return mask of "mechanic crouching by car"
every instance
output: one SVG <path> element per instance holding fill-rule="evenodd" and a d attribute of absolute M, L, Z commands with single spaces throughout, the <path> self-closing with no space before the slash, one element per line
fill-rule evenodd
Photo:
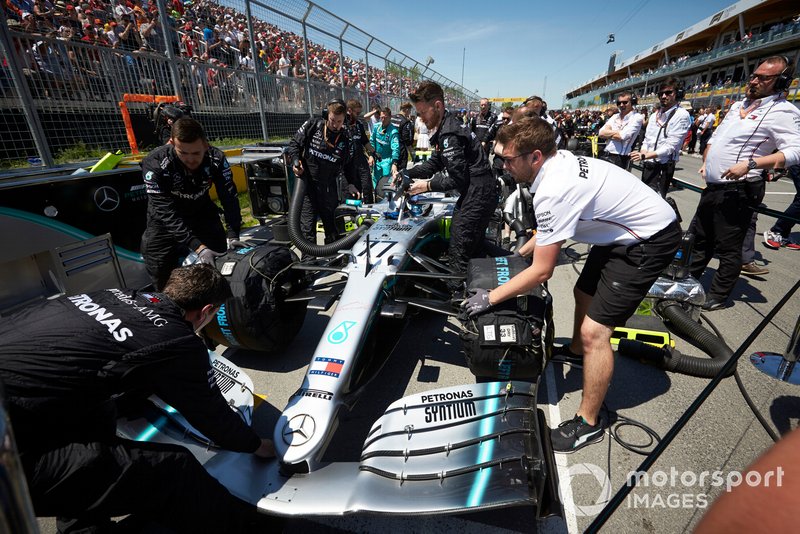
<path fill-rule="evenodd" d="M 615 327 L 623 325 L 635 311 L 659 275 L 672 260 L 680 242 L 681 232 L 674 210 L 654 191 L 628 172 L 606 161 L 574 155 L 567 151 L 557 151 L 552 129 L 545 121 L 535 118 L 525 118 L 502 127 L 497 137 L 507 169 L 518 183 L 530 184 L 538 230 L 536 236 L 520 248 L 520 254 L 533 256 L 532 266 L 492 291 L 479 290 L 463 303 L 471 315 L 480 313 L 494 305 L 527 292 L 552 277 L 561 249 L 567 239 L 594 245 L 574 288 L 575 318 L 571 344 L 554 349 L 554 356 L 576 359 L 583 355 L 583 395 L 580 406 L 574 418 L 561 424 L 552 433 L 553 450 L 560 452 L 571 452 L 603 439 L 603 429 L 608 425 L 599 412 L 613 373 L 613 354 L 609 340 Z"/>
<path fill-rule="evenodd" d="M 453 218 L 448 252 L 451 268 L 457 273 L 464 273 L 469 259 L 481 255 L 485 233 L 491 217 L 498 204 L 498 196 L 496 186 L 487 158 L 476 136 L 445 109 L 443 90 L 437 83 L 427 81 L 420 84 L 416 91 L 409 95 L 418 115 L 429 129 L 432 154 L 427 161 L 405 172 L 413 180 L 408 194 L 414 195 L 430 191 L 445 191 L 456 189 L 460 194 Z M 450 291 L 459 289 L 460 285 L 449 281 Z M 440 175 L 430 179 L 436 172 L 447 170 L 447 175 Z"/>
<path fill-rule="evenodd" d="M 151 152 L 141 164 L 148 199 L 147 226 L 142 237 L 142 253 L 147 271 L 158 290 L 163 288 L 172 270 L 180 264 L 180 259 L 192 252 L 197 253 L 201 262 L 213 265 L 216 257 L 226 251 L 229 245 L 238 240 L 242 219 L 235 185 L 229 163 L 222 151 L 209 145 L 202 125 L 192 118 L 182 117 L 173 124 L 169 143 Z M 224 211 L 227 233 L 221 223 L 218 209 L 208 194 L 212 185 L 216 185 L 216 190 Z"/>
<path fill-rule="evenodd" d="M 204 343 L 197 334 L 214 316 L 218 308 L 232 293 L 226 279 L 211 265 L 198 264 L 174 269 L 162 292 L 141 292 L 129 289 L 109 289 L 59 298 L 31 306 L 0 323 L 0 379 L 5 387 L 6 401 L 36 515 L 58 517 L 58 532 L 109 532 L 115 526 L 109 518 L 133 513 L 124 523 L 130 532 L 139 532 L 136 521 L 158 524 L 175 532 L 244 532 L 260 520 L 254 507 L 234 497 L 208 473 L 188 450 L 176 445 L 125 440 L 116 436 L 117 409 L 122 406 L 141 406 L 152 393 L 179 411 L 191 424 L 221 448 L 269 458 L 275 456 L 272 440 L 260 438 L 228 405 L 217 386 Z"/>
<path fill-rule="evenodd" d="M 292 164 L 294 175 L 304 178 L 306 186 L 300 216 L 300 230 L 306 240 L 316 245 L 316 232 L 315 225 L 317 217 L 322 220 L 326 242 L 334 242 L 338 236 L 335 224 L 335 210 L 339 203 L 339 188 L 338 177 L 344 172 L 348 185 L 348 194 L 360 199 L 360 194 L 356 185 L 353 144 L 348 131 L 344 126 L 346 111 L 346 104 L 340 100 L 332 100 L 327 105 L 323 117 L 312 117 L 300 127 L 287 147 L 286 153 Z"/>

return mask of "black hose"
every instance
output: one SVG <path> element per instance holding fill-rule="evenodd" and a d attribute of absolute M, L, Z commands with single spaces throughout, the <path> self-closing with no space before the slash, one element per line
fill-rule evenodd
<path fill-rule="evenodd" d="M 775 443 L 781 438 L 772 429 L 764 416 L 760 411 L 746 390 L 737 369 L 733 374 L 733 375 L 737 385 L 744 400 L 766 432 Z M 704 314 L 701 317 L 721 340 L 723 339 L 723 335 L 715 325 Z"/>
<path fill-rule="evenodd" d="M 288 229 L 291 242 L 305 255 L 320 257 L 333 256 L 341 250 L 350 248 L 357 242 L 360 237 L 374 222 L 370 217 L 366 217 L 358 228 L 347 236 L 325 245 L 319 245 L 307 241 L 300 230 L 300 218 L 306 185 L 303 175 L 296 177 L 292 199 L 289 211 Z"/>
<path fill-rule="evenodd" d="M 711 359 L 701 358 L 682 354 L 677 350 L 667 347 L 661 348 L 652 346 L 633 340 L 624 339 L 620 340 L 618 352 L 622 355 L 645 361 L 665 370 L 702 378 L 714 378 L 725 365 L 733 353 L 724 341 L 696 322 L 686 313 L 679 303 L 672 301 L 667 301 L 657 304 L 658 311 L 663 317 L 671 322 L 677 331 L 695 342 Z M 725 375 L 729 377 L 732 372 Z"/>

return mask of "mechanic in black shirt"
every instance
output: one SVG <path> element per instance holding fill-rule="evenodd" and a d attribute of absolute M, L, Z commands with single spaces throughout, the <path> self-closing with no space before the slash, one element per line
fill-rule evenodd
<path fill-rule="evenodd" d="M 333 100 L 326 105 L 326 117 L 314 117 L 305 122 L 298 130 L 290 142 L 286 152 L 293 164 L 293 171 L 297 177 L 307 172 L 305 178 L 306 188 L 300 218 L 300 229 L 306 240 L 316 244 L 316 233 L 315 226 L 317 215 L 322 221 L 327 242 L 335 241 L 338 236 L 335 226 L 334 213 L 339 201 L 339 187 L 337 179 L 343 172 L 348 183 L 348 193 L 359 198 L 360 194 L 356 185 L 353 143 L 345 126 L 346 104 L 340 100 Z"/>
<path fill-rule="evenodd" d="M 218 532 L 241 531 L 246 517 L 255 515 L 255 508 L 235 498 L 207 472 L 189 451 L 178 446 L 121 439 L 114 434 L 118 408 L 126 398 L 141 402 L 152 393 L 179 411 L 192 425 L 221 448 L 269 458 L 275 455 L 272 440 L 262 439 L 229 407 L 215 382 L 206 347 L 197 333 L 211 320 L 221 304 L 232 294 L 224 277 L 210 265 L 198 264 L 174 269 L 162 292 L 147 293 L 129 289 L 110 289 L 54 299 L 23 310 L 0 323 L 0 379 L 4 384 L 7 405 L 37 516 L 60 516 L 59 533 L 110 524 L 109 518 L 129 514 L 162 524 L 178 532 Z"/>
<path fill-rule="evenodd" d="M 501 127 L 510 123 L 513 110 L 512 106 L 505 106 L 502 110 L 501 116 L 497 118 L 488 130 L 484 139 L 487 147 L 491 147 Z M 495 177 L 498 178 L 505 174 L 504 161 L 501 154 L 495 152 L 492 161 L 492 170 Z"/>
<path fill-rule="evenodd" d="M 236 188 L 230 166 L 223 151 L 208 145 L 203 127 L 191 117 L 182 117 L 173 124 L 169 143 L 151 152 L 141 163 L 148 198 L 147 227 L 142 237 L 142 252 L 147 270 L 157 289 L 163 288 L 172 269 L 179 265 L 180 259 L 193 251 L 199 255 L 199 261 L 213 265 L 215 257 L 226 251 L 228 245 L 238 240 L 242 220 Z M 223 228 L 218 208 L 208 195 L 212 185 L 216 186 L 217 194 L 223 207 L 227 230 Z"/>
<path fill-rule="evenodd" d="M 374 202 L 374 193 L 370 166 L 367 157 L 369 152 L 374 150 L 369 142 L 365 127 L 360 117 L 363 108 L 361 102 L 355 99 L 351 99 L 347 101 L 347 111 L 346 126 L 350 135 L 353 145 L 353 164 L 356 176 L 356 181 L 355 185 L 359 189 L 361 197 L 364 203 L 370 204 Z"/>
<path fill-rule="evenodd" d="M 489 132 L 498 120 L 498 117 L 492 110 L 488 99 L 484 98 L 480 100 L 480 113 L 472 118 L 469 124 L 471 130 L 476 136 L 480 142 L 484 151 L 488 156 L 490 147 L 491 141 L 487 139 Z"/>
<path fill-rule="evenodd" d="M 400 143 L 400 153 L 398 169 L 402 171 L 407 168 L 410 154 L 413 149 L 414 141 L 414 124 L 410 119 L 410 115 L 412 107 L 411 103 L 406 102 L 401 105 L 399 114 L 396 114 L 391 117 L 391 124 L 398 128 Z"/>
<path fill-rule="evenodd" d="M 456 273 L 464 273 L 469 259 L 481 255 L 485 233 L 491 217 L 498 204 L 498 195 L 495 182 L 485 154 L 476 136 L 445 109 L 442 87 L 433 82 L 427 81 L 420 84 L 416 91 L 409 95 L 419 116 L 430 130 L 432 153 L 427 161 L 406 171 L 409 177 L 414 179 L 408 194 L 414 195 L 430 191 L 445 191 L 456 189 L 460 193 L 452 223 L 449 247 L 450 266 Z M 458 289 L 460 285 L 450 283 L 450 290 Z M 447 171 L 428 180 L 424 180 L 443 170 Z"/>

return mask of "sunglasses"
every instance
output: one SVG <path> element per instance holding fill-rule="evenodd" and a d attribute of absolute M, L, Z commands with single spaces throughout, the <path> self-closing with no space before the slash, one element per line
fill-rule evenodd
<path fill-rule="evenodd" d="M 630 101 L 616 101 L 616 104 L 619 105 L 626 105 L 630 103 Z"/>
<path fill-rule="evenodd" d="M 503 158 L 504 162 L 509 163 L 521 157 L 528 155 L 532 153 L 532 151 L 528 151 L 530 152 L 521 153 L 515 156 L 503 156 Z"/>
<path fill-rule="evenodd" d="M 674 90 L 664 90 L 658 92 L 659 96 L 662 95 L 670 96 L 671 95 L 674 93 Z"/>
<path fill-rule="evenodd" d="M 753 74 L 752 73 L 749 77 L 750 80 L 754 80 L 756 79 L 760 82 L 765 82 L 777 77 L 778 76 L 777 74 L 773 75 Z"/>

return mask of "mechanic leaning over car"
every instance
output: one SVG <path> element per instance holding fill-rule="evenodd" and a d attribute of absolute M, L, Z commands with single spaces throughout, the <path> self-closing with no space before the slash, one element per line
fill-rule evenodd
<path fill-rule="evenodd" d="M 356 182 L 356 171 L 354 163 L 354 147 L 348 131 L 344 126 L 347 105 L 339 99 L 328 102 L 324 116 L 310 118 L 299 128 L 290 142 L 286 152 L 292 162 L 292 169 L 296 176 L 303 176 L 306 186 L 300 216 L 300 229 L 306 240 L 316 244 L 316 231 L 315 226 L 317 215 L 322 220 L 326 242 L 335 241 L 338 237 L 334 217 L 335 209 L 339 203 L 339 186 L 337 179 L 343 172 L 348 184 L 347 189 L 349 194 L 360 199 L 360 194 Z"/>
<path fill-rule="evenodd" d="M 180 264 L 180 259 L 193 251 L 197 253 L 201 262 L 213 265 L 215 257 L 225 252 L 227 248 L 238 240 L 242 221 L 237 193 L 230 166 L 223 151 L 209 145 L 202 125 L 192 118 L 182 117 L 172 125 L 170 142 L 147 155 L 141 164 L 148 199 L 147 226 L 142 237 L 142 253 L 146 268 L 157 289 L 163 288 L 172 270 Z M 223 207 L 227 230 L 227 234 L 221 223 L 218 209 L 208 194 L 212 185 L 216 186 L 217 194 Z"/>
<path fill-rule="evenodd" d="M 408 194 L 414 195 L 430 191 L 447 191 L 456 188 L 460 194 L 452 221 L 449 247 L 450 267 L 459 273 L 464 273 L 469 259 L 481 255 L 486 228 L 498 203 L 496 184 L 483 149 L 477 138 L 468 127 L 457 120 L 445 109 L 443 89 L 437 84 L 426 80 L 409 96 L 415 107 L 418 115 L 430 130 L 431 156 L 427 161 L 406 171 L 413 180 Z M 449 286 L 451 290 L 459 289 L 460 285 L 450 282 Z M 448 172 L 429 178 L 436 173 L 444 170 Z"/>
<path fill-rule="evenodd" d="M 573 337 L 570 344 L 554 349 L 554 356 L 576 359 L 583 355 L 583 394 L 580 406 L 574 418 L 561 424 L 552 433 L 553 450 L 560 452 L 570 452 L 603 439 L 603 430 L 607 423 L 599 412 L 613 373 L 613 354 L 609 340 L 615 327 L 623 325 L 635 311 L 659 275 L 672 260 L 681 240 L 681 229 L 673 209 L 654 191 L 630 173 L 606 161 L 574 155 L 567 151 L 557 151 L 553 131 L 549 123 L 537 118 L 524 118 L 503 127 L 497 137 L 507 169 L 518 183 L 530 184 L 538 230 L 536 236 L 519 249 L 520 255 L 533 255 L 533 265 L 492 291 L 479 290 L 463 303 L 472 316 L 494 305 L 527 292 L 551 278 L 562 247 L 567 239 L 594 245 L 574 288 L 575 314 Z"/>
<path fill-rule="evenodd" d="M 111 289 L 63 297 L 28 307 L 0 323 L 0 379 L 5 387 L 5 398 L 37 516 L 58 516 L 59 532 L 111 526 L 110 518 L 132 513 L 139 520 L 156 522 L 177 532 L 219 532 L 242 531 L 258 518 L 254 507 L 232 496 L 218 481 L 211 477 L 189 451 L 176 445 L 131 441 L 115 436 L 117 414 L 127 406 L 143 406 L 148 395 L 155 394 L 182 414 L 189 423 L 222 448 L 269 458 L 275 456 L 272 440 L 260 438 L 225 401 L 216 383 L 205 345 L 197 334 L 214 316 L 220 305 L 232 294 L 226 279 L 213 267 L 204 263 L 174 269 L 162 292 L 142 292 L 130 289 Z"/>

